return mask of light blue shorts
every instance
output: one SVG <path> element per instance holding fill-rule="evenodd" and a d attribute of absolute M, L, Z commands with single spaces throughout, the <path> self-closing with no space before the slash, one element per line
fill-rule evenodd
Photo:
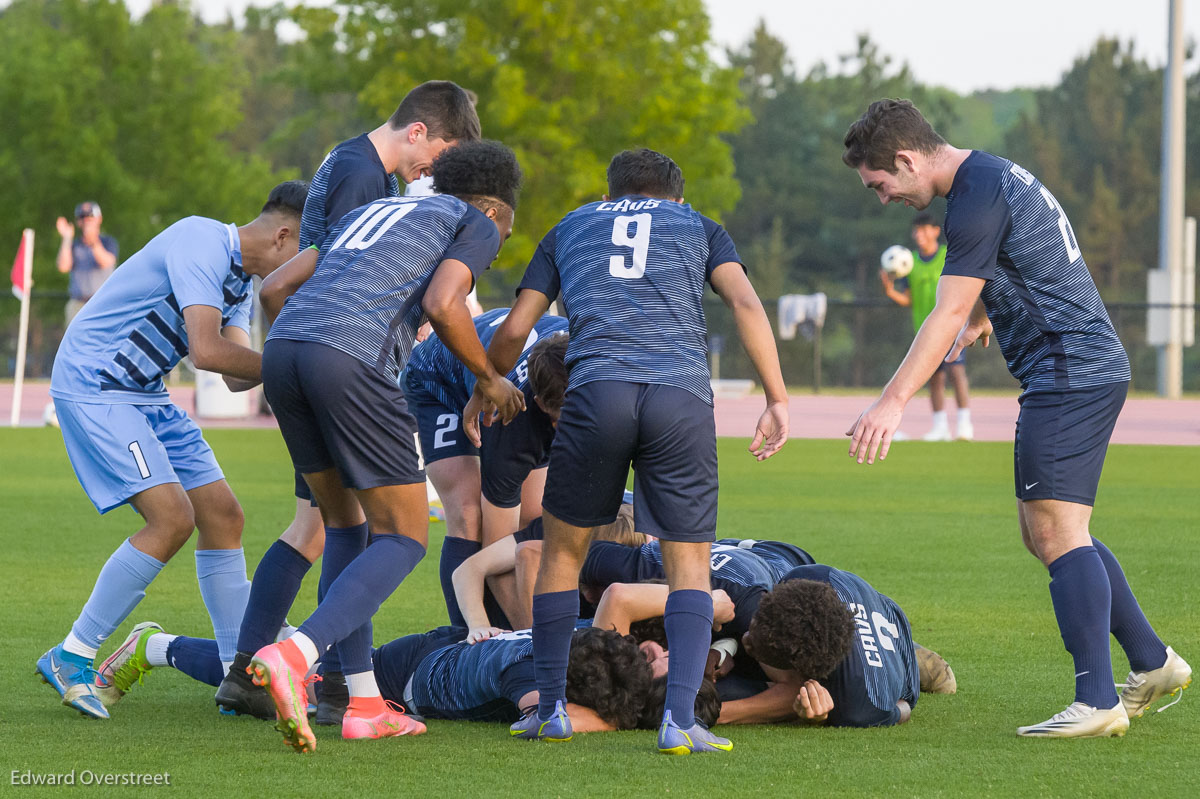
<path fill-rule="evenodd" d="M 188 415 L 173 404 L 149 405 L 82 403 L 56 398 L 55 406 L 67 453 L 81 485 L 101 514 L 127 503 L 131 497 L 149 488 L 166 483 L 180 483 L 186 491 L 223 479 L 223 474 L 200 429 Z"/>

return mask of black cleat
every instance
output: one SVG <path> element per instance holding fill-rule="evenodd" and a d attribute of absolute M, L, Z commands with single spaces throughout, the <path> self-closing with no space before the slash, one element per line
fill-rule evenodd
<path fill-rule="evenodd" d="M 275 704 L 267 690 L 254 684 L 246 669 L 250 664 L 252 655 L 238 652 L 228 673 L 218 687 L 214 698 L 220 712 L 227 715 L 249 715 L 264 720 L 275 720 L 277 715 Z"/>
<path fill-rule="evenodd" d="M 346 681 L 342 672 L 334 671 L 324 672 L 321 681 L 316 684 L 317 706 L 314 723 L 320 726 L 336 726 L 341 724 L 349 702 L 349 696 Z"/>

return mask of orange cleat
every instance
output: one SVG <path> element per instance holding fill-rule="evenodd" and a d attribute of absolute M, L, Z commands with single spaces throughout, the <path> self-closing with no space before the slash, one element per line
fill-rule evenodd
<path fill-rule="evenodd" d="M 404 708 L 388 700 L 377 697 L 366 699 L 352 696 L 342 721 L 342 738 L 347 739 L 371 739 L 407 735 L 418 735 L 426 732 L 425 724 L 411 716 L 405 714 Z"/>
<path fill-rule="evenodd" d="M 308 722 L 307 709 L 306 674 L 308 669 L 305 659 L 296 644 L 289 640 L 263 647 L 253 657 L 247 670 L 256 685 L 266 688 L 276 707 L 277 715 L 276 727 L 283 735 L 285 742 L 300 753 L 316 751 L 316 738 Z"/>

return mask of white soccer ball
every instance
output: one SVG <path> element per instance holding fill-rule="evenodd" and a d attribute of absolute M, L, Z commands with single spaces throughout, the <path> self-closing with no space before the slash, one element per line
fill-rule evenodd
<path fill-rule="evenodd" d="M 903 278 L 911 273 L 913 266 L 913 256 L 911 250 L 902 245 L 893 245 L 885 250 L 881 256 L 881 267 L 893 278 Z"/>

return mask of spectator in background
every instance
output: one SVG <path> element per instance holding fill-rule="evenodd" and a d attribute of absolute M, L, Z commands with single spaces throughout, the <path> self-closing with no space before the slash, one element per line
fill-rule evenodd
<path fill-rule="evenodd" d="M 900 306 L 912 308 L 914 331 L 919 330 L 935 304 L 938 281 L 945 262 L 946 247 L 940 243 L 941 226 L 931 214 L 921 212 L 912 221 L 912 236 L 917 248 L 913 250 L 913 269 L 906 279 L 907 287 L 896 288 L 894 279 L 881 269 L 880 275 L 886 295 Z M 970 418 L 968 381 L 965 370 L 965 349 L 953 363 L 943 362 L 929 382 L 933 418 L 932 429 L 922 437 L 928 441 L 948 441 L 952 439 L 945 407 L 946 374 L 951 375 L 957 405 L 956 438 L 970 441 L 973 437 L 973 425 Z"/>
<path fill-rule="evenodd" d="M 69 298 L 66 308 L 66 322 L 68 326 L 75 316 L 111 274 L 118 261 L 118 243 L 113 237 L 101 233 L 102 216 L 100 206 L 92 201 L 85 201 L 75 207 L 75 220 L 80 229 L 79 239 L 75 235 L 75 226 L 64 217 L 58 217 L 56 221 L 57 230 L 62 239 L 56 262 L 59 273 L 70 273 Z"/>

